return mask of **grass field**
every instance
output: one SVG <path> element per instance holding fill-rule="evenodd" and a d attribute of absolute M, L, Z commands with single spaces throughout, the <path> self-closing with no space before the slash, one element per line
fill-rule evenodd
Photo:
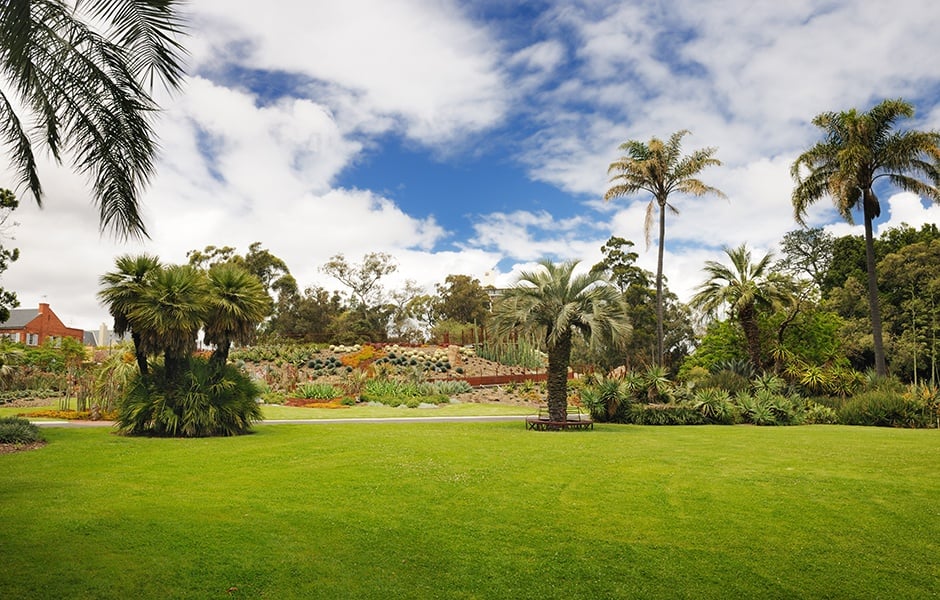
<path fill-rule="evenodd" d="M 408 417 L 436 416 L 440 417 L 463 416 L 533 415 L 538 411 L 534 408 L 518 405 L 494 403 L 476 403 L 464 402 L 440 405 L 434 408 L 411 408 L 368 405 L 364 404 L 350 407 L 324 409 L 275 405 L 262 405 L 262 411 L 265 419 L 283 420 L 359 418 Z M 17 415 L 34 411 L 58 409 L 58 402 L 53 402 L 48 405 L 30 408 L 0 407 L 0 417 Z"/>
<path fill-rule="evenodd" d="M 783 428 L 598 426 L 594 432 L 531 433 L 521 423 L 401 424 L 262 425 L 249 437 L 204 439 L 140 439 L 115 436 L 106 429 L 45 429 L 50 445 L 40 450 L 0 456 L 0 598 L 755 598 L 932 598 L 940 594 L 940 440 L 938 431 L 812 426 Z"/>

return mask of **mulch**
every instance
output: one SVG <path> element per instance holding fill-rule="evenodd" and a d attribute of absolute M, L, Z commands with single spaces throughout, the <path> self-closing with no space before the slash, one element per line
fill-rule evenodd
<path fill-rule="evenodd" d="M 47 442 L 35 442 L 26 444 L 0 443 L 0 455 L 18 452 L 33 450 L 41 448 L 45 446 Z"/>

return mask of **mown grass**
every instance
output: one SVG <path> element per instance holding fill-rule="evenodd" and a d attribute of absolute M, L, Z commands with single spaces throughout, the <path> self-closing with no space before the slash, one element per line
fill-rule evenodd
<path fill-rule="evenodd" d="M 0 458 L 0 598 L 935 598 L 940 580 L 940 456 L 938 431 L 815 426 L 782 428 L 598 426 L 594 432 L 527 432 L 521 423 L 361 424 L 261 425 L 252 436 L 208 439 L 142 439 L 113 436 L 107 429 L 47 429 L 48 447 Z"/>
<path fill-rule="evenodd" d="M 412 408 L 368 405 L 362 404 L 350 407 L 334 408 L 313 408 L 276 405 L 262 405 L 262 412 L 265 419 L 282 420 L 331 419 L 438 416 L 439 417 L 464 416 L 499 416 L 520 415 L 525 416 L 534 414 L 538 411 L 533 407 L 509 404 L 461 402 L 452 404 L 443 404 L 433 408 Z M 13 416 L 44 410 L 54 410 L 60 408 L 57 402 L 48 405 L 28 408 L 0 407 L 0 417 Z M 51 420 L 40 418 L 35 420 Z"/>
<path fill-rule="evenodd" d="M 441 404 L 433 408 L 409 408 L 361 404 L 349 407 L 335 408 L 316 408 L 275 405 L 263 405 L 262 410 L 265 419 L 283 420 L 308 419 L 382 418 L 393 417 L 441 417 L 464 416 L 528 416 L 536 413 L 537 409 L 525 406 L 495 403 L 468 403 Z"/>

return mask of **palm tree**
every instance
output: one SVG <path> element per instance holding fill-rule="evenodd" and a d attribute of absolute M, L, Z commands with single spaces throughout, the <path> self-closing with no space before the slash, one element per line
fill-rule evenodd
<path fill-rule="evenodd" d="M 796 220 L 803 225 L 807 209 L 814 202 L 827 195 L 831 197 L 838 212 L 849 224 L 854 222 L 852 212 L 860 209 L 864 218 L 869 303 L 872 326 L 876 374 L 883 376 L 887 374 L 882 335 L 882 327 L 876 274 L 872 223 L 880 214 L 880 204 L 873 186 L 881 178 L 897 187 L 940 202 L 940 132 L 894 131 L 896 120 L 913 117 L 914 110 L 911 104 L 899 99 L 883 101 L 867 112 L 860 113 L 853 109 L 841 112 L 826 112 L 815 117 L 812 123 L 824 131 L 824 139 L 799 156 L 791 167 L 791 175 L 797 183 L 791 198 Z"/>
<path fill-rule="evenodd" d="M 689 303 L 712 315 L 726 306 L 731 317 L 739 322 L 745 334 L 750 361 L 757 370 L 762 366 L 760 338 L 757 319 L 759 310 L 778 306 L 792 297 L 790 280 L 781 274 L 771 271 L 772 254 L 768 253 L 756 262 L 752 262 L 751 252 L 743 245 L 733 249 L 724 249 L 731 262 L 730 267 L 715 261 L 706 261 L 705 270 L 710 278 L 699 287 Z"/>
<path fill-rule="evenodd" d="M 172 381 L 185 370 L 185 365 L 195 349 L 198 333 L 205 321 L 209 310 L 207 277 L 204 272 L 189 265 L 172 265 L 155 271 L 128 314 L 128 318 L 134 329 L 140 332 L 143 344 L 149 353 L 163 351 L 165 371 L 168 379 Z"/>
<path fill-rule="evenodd" d="M 120 337 L 130 331 L 133 342 L 135 355 L 140 372 L 144 375 L 148 374 L 147 357 L 149 353 L 145 347 L 139 331 L 132 326 L 129 315 L 140 299 L 147 285 L 147 279 L 161 267 L 158 257 L 145 254 L 135 256 L 123 255 L 116 259 L 116 270 L 103 275 L 99 280 L 103 288 L 97 293 L 98 299 L 106 305 L 114 320 L 113 330 L 116 335 Z"/>
<path fill-rule="evenodd" d="M 225 263 L 212 266 L 208 272 L 209 294 L 208 299 L 210 306 L 204 329 L 204 339 L 207 343 L 216 344 L 216 349 L 212 356 L 212 362 L 218 367 L 225 365 L 232 343 L 247 343 L 251 341 L 258 325 L 270 314 L 272 307 L 271 299 L 260 280 L 246 270 L 232 263 Z"/>
<path fill-rule="evenodd" d="M 542 334 L 548 357 L 547 381 L 549 414 L 552 421 L 564 422 L 567 418 L 567 375 L 574 332 L 580 333 L 592 346 L 617 342 L 629 333 L 630 327 L 626 308 L 619 290 L 596 271 L 574 276 L 577 261 L 556 264 L 543 259 L 540 270 L 521 273 L 516 284 L 505 292 L 494 305 L 491 322 L 498 337 L 521 331 Z"/>
<path fill-rule="evenodd" d="M 166 88 L 179 89 L 183 74 L 181 60 L 184 50 L 177 40 L 184 28 L 177 11 L 179 0 L 4 0 L 0 5 L 0 118 L 0 138 L 7 146 L 21 186 L 27 187 L 41 207 L 43 196 L 33 140 L 40 140 L 58 163 L 68 154 L 74 169 L 91 178 L 102 230 L 109 228 L 120 237 L 147 235 L 139 210 L 139 195 L 154 171 L 154 160 L 157 146 L 150 116 L 158 109 L 149 91 L 156 77 Z"/>
<path fill-rule="evenodd" d="M 713 156 L 717 148 L 702 148 L 686 156 L 680 156 L 682 138 L 690 132 L 686 130 L 680 130 L 672 135 L 666 143 L 655 137 L 647 143 L 634 140 L 627 141 L 619 147 L 626 155 L 611 163 L 608 169 L 613 184 L 605 194 L 605 200 L 645 191 L 652 196 L 647 208 L 645 223 L 646 242 L 649 247 L 655 205 L 659 207 L 659 229 L 656 283 L 657 341 L 657 365 L 662 366 L 664 361 L 663 302 L 663 265 L 666 209 L 678 215 L 678 211 L 668 200 L 673 192 L 698 196 L 712 193 L 720 197 L 726 197 L 721 191 L 705 184 L 695 177 L 707 167 L 722 164 Z"/>

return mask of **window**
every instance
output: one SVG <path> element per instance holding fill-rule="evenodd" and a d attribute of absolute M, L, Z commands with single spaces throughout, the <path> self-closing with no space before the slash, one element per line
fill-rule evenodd
<path fill-rule="evenodd" d="M 39 341 L 39 335 L 34 333 L 26 333 L 26 344 L 32 346 L 38 345 Z"/>

